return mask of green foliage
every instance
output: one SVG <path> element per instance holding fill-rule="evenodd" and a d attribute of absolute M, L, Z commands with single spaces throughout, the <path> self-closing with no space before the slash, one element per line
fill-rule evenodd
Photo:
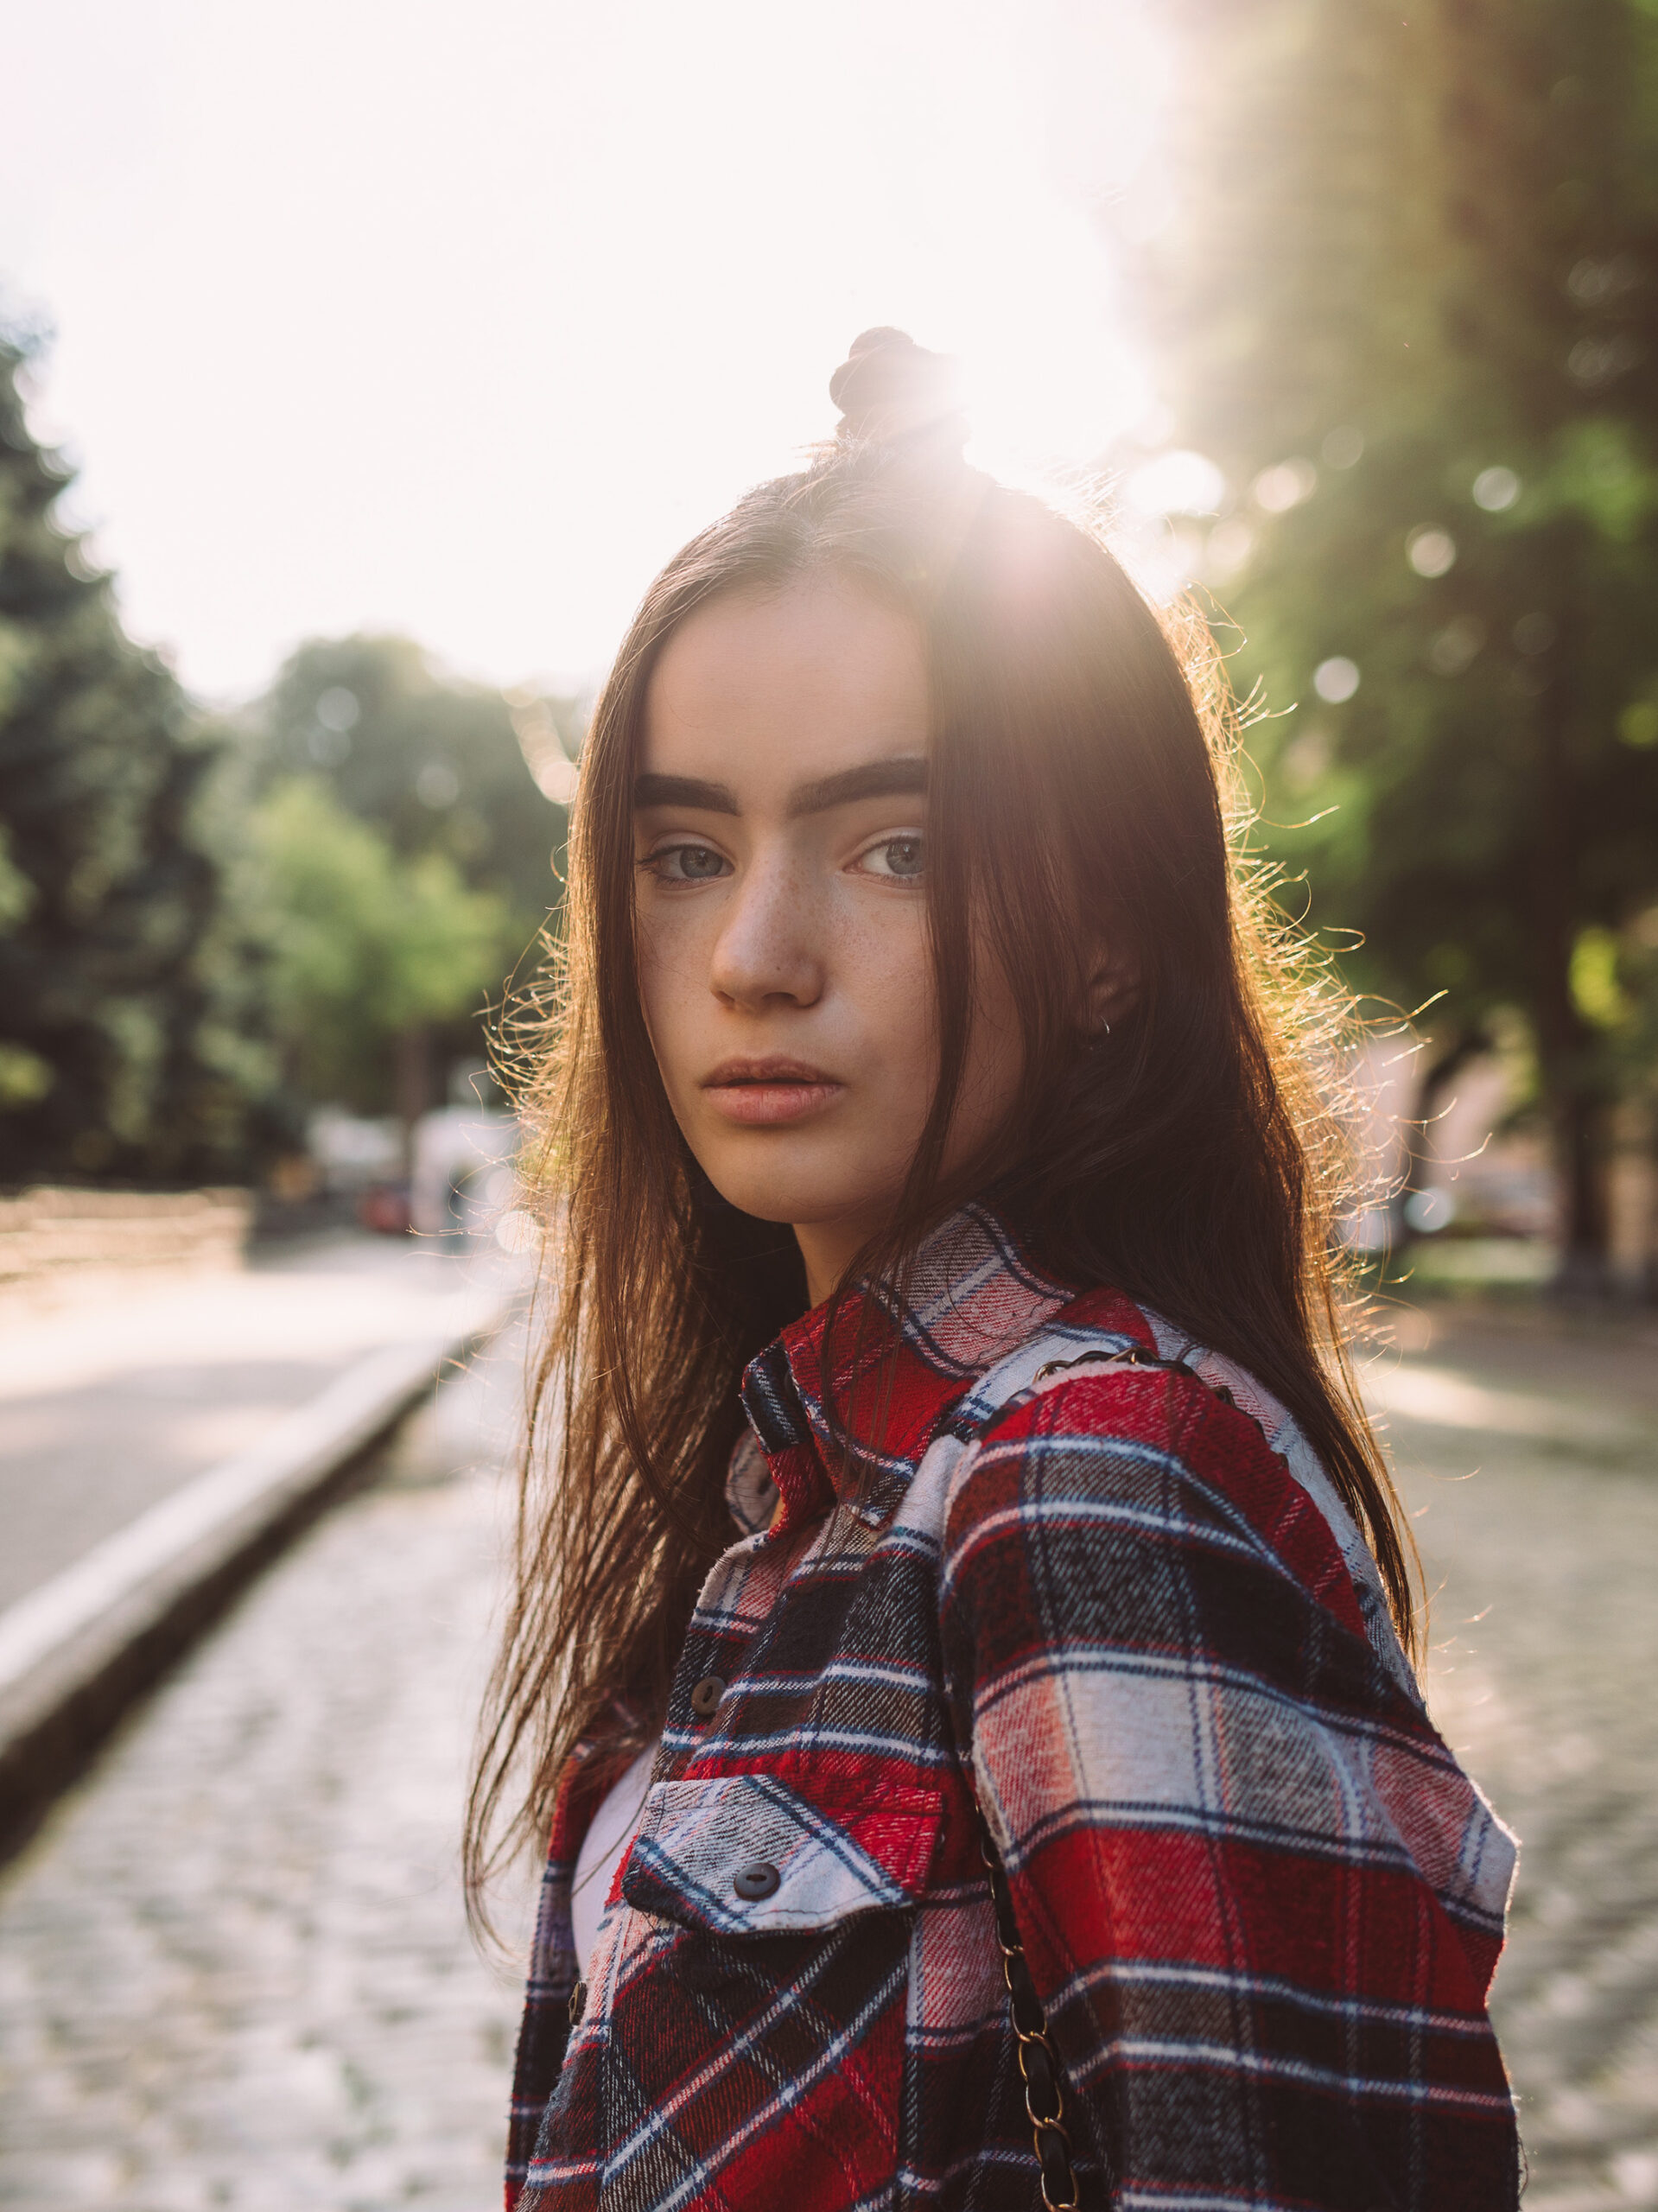
<path fill-rule="evenodd" d="M 1598 952 L 1658 895 L 1658 16 L 1629 0 L 1436 0 L 1403 12 L 1356 0 L 1183 0 L 1193 85 L 1174 159 L 1188 190 L 1179 217 L 1147 253 L 1144 277 L 1182 441 L 1215 456 L 1233 487 L 1198 563 L 1222 604 L 1235 677 L 1265 704 L 1248 741 L 1263 781 L 1267 853 L 1305 885 L 1313 922 L 1360 931 L 1353 978 L 1410 1007 L 1439 991 L 1441 1041 L 1472 1037 L 1502 1007 L 1528 1016 L 1566 1181 L 1570 1243 L 1591 1255 L 1604 1245 L 1596 1133 L 1623 1075 L 1596 1005 Z M 1356 664 L 1356 688 L 1329 680 L 1337 658 Z"/>
<path fill-rule="evenodd" d="M 256 989 L 250 958 L 226 906 L 225 876 L 203 825 L 210 787 L 225 756 L 225 737 L 205 724 L 161 659 L 134 646 L 121 632 L 108 584 L 54 513 L 69 475 L 30 435 L 17 383 L 29 353 L 22 340 L 0 336 L 0 1181 L 101 1174 L 149 1180 L 224 1179 L 245 1171 L 257 1135 L 257 1102 L 272 1072 L 255 1036 Z"/>
<path fill-rule="evenodd" d="M 0 1113 L 33 1104 L 47 1096 L 54 1085 L 54 1071 L 44 1058 L 23 1046 L 0 1043 Z"/>
<path fill-rule="evenodd" d="M 452 860 L 436 850 L 399 856 L 384 834 L 344 810 L 321 778 L 285 779 L 262 800 L 251 818 L 250 902 L 263 917 L 270 952 L 268 987 L 273 1025 L 292 1077 L 307 1095 L 377 1113 L 395 1103 L 394 1048 L 409 1033 L 477 1013 L 487 994 L 498 989 L 514 949 L 512 920 L 498 894 L 467 889 Z"/>
<path fill-rule="evenodd" d="M 1572 950 L 1570 973 L 1571 994 L 1582 1019 L 1598 1029 L 1615 1032 L 1628 1020 L 1631 1007 L 1619 982 L 1619 944 L 1617 937 L 1608 930 L 1591 926 L 1579 933 Z"/>
<path fill-rule="evenodd" d="M 164 1181 L 244 1175 L 282 1135 L 293 1141 L 308 1103 L 328 1100 L 411 1116 L 430 1100 L 430 1058 L 476 1057 L 481 1007 L 547 919 L 566 821 L 525 767 L 526 747 L 554 783 L 577 741 L 574 704 L 447 681 L 408 640 L 359 637 L 302 646 L 237 732 L 203 717 L 162 662 L 123 636 L 108 585 L 54 513 L 68 475 L 29 435 L 17 385 L 27 348 L 0 341 L 0 1180 L 92 1175 Z"/>
<path fill-rule="evenodd" d="M 360 636 L 304 645 L 291 657 L 254 713 L 253 750 L 257 774 L 266 782 L 293 775 L 325 778 L 344 808 L 380 828 L 400 855 L 442 854 L 469 885 L 497 893 L 512 911 L 525 943 L 543 925 L 557 893 L 553 857 L 565 838 L 565 814 L 536 786 L 513 724 L 525 714 L 496 690 L 445 678 L 419 647 L 404 638 Z M 527 702 L 555 717 L 575 750 L 574 702 Z"/>
<path fill-rule="evenodd" d="M 264 864 L 249 876 L 253 913 L 265 912 L 274 959 L 274 1015 L 290 1090 L 299 1097 L 414 1116 L 441 1093 L 441 1065 L 477 1060 L 486 1051 L 485 1006 L 538 937 L 560 887 L 556 863 L 566 834 L 566 811 L 546 798 L 525 763 L 528 753 L 552 780 L 577 746 L 575 702 L 514 695 L 444 677 L 416 644 L 397 637 L 357 636 L 302 645 L 248 716 L 243 758 L 257 799 L 256 842 Z"/>

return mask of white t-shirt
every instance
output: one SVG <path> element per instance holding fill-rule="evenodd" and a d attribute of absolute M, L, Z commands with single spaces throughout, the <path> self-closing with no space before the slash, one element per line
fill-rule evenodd
<path fill-rule="evenodd" d="M 586 1977 L 607 1899 L 619 1866 L 637 1827 L 648 1787 L 656 1747 L 652 1745 L 639 1755 L 612 1787 L 595 1813 L 579 1852 L 571 1898 L 575 1945 L 582 1975 Z"/>

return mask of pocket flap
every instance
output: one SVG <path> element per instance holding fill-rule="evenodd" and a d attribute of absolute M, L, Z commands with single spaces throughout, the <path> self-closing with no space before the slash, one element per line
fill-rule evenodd
<path fill-rule="evenodd" d="M 620 1879 L 621 1895 L 634 1908 L 688 1927 L 730 1933 L 778 1933 L 829 1926 L 861 1913 L 912 1905 L 924 1883 L 941 1821 L 942 1796 L 937 1791 L 864 1784 L 855 1803 L 827 1805 L 817 1789 L 808 1796 L 769 1775 L 742 1775 L 653 1784 Z"/>

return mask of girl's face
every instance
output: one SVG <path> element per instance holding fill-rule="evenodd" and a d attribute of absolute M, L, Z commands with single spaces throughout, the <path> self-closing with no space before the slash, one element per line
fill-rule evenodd
<path fill-rule="evenodd" d="M 923 640 L 914 624 L 854 586 L 821 578 L 772 594 L 723 596 L 686 620 L 664 647 L 649 686 L 634 819 L 640 979 L 645 1014 L 671 1109 L 692 1152 L 720 1193 L 746 1212 L 795 1227 L 814 1303 L 828 1294 L 860 1246 L 888 1220 L 928 1116 L 936 1078 L 937 1042 L 925 893 L 929 692 Z M 1006 985 L 986 958 L 946 1163 L 968 1156 L 1010 1106 L 1021 1070 L 1018 1027 Z"/>

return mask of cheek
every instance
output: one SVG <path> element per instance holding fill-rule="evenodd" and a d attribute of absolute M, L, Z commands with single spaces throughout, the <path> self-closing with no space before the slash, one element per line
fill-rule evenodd
<path fill-rule="evenodd" d="M 697 1011 L 707 996 L 707 958 L 695 943 L 695 930 L 685 928 L 685 916 L 653 914 L 643 906 L 635 918 L 639 995 L 645 1020 L 664 1077 L 671 1089 L 677 1066 L 694 1041 L 691 1032 Z"/>
<path fill-rule="evenodd" d="M 860 1022 L 883 1065 L 895 1071 L 930 1071 L 936 1057 L 936 1028 L 932 975 L 924 917 L 913 909 L 879 917 L 861 930 L 851 922 L 841 935 L 839 955 L 842 991 L 857 1008 Z"/>

